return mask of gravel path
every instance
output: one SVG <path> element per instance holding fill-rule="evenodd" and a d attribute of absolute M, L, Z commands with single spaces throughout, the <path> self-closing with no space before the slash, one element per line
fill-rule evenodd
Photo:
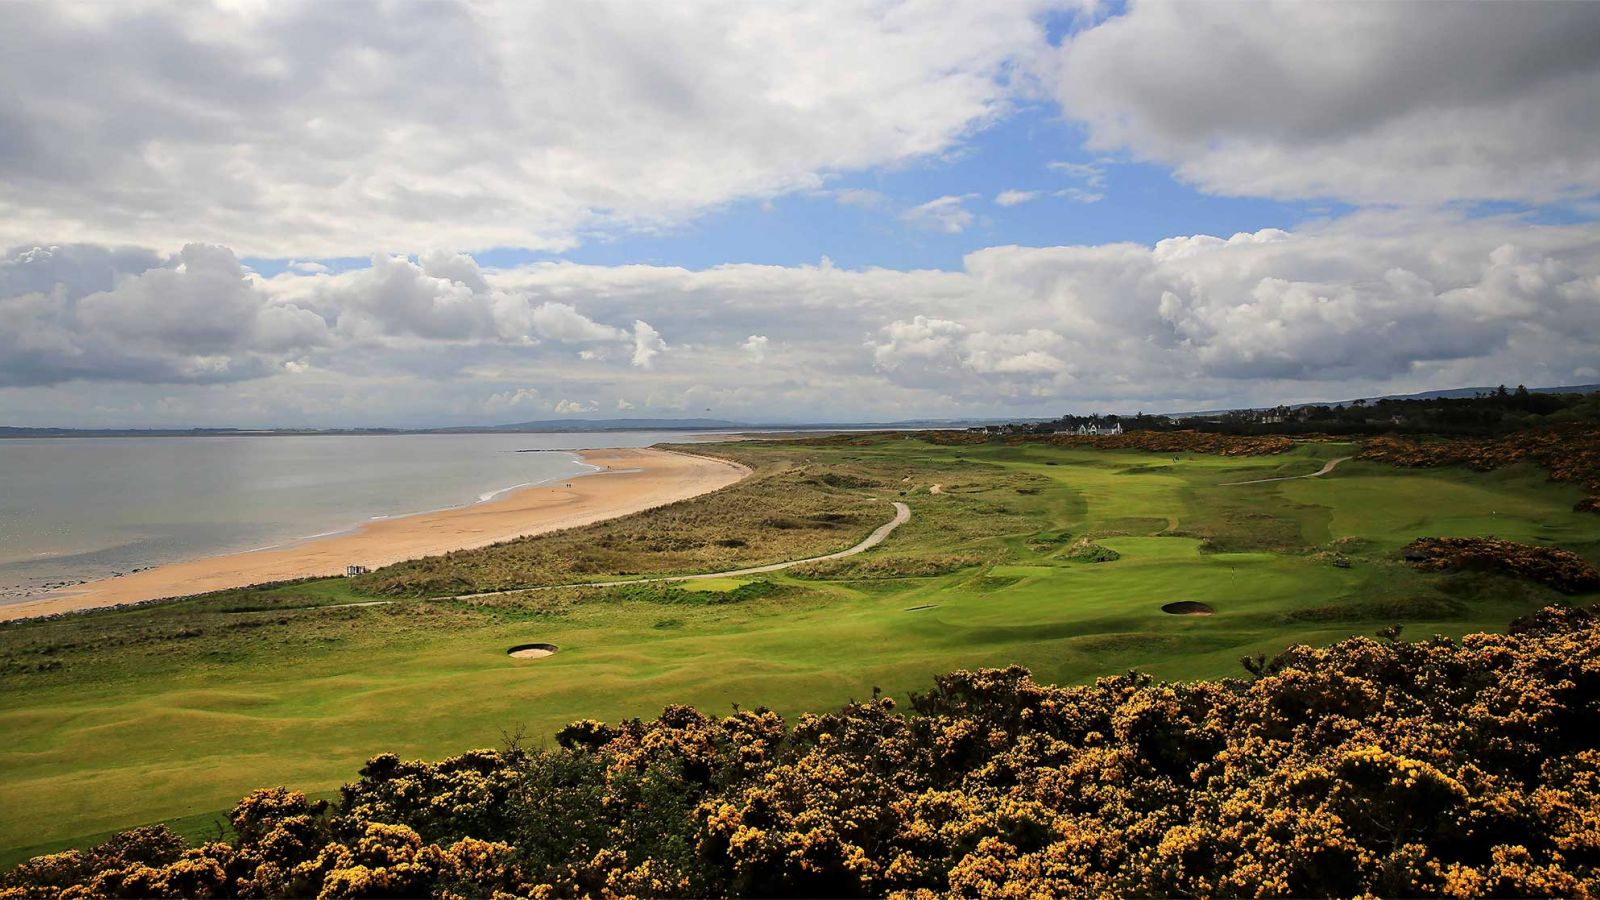
<path fill-rule="evenodd" d="M 1330 460 L 1318 471 L 1304 475 L 1269 478 L 1227 483 L 1224 483 L 1218 486 L 1229 486 L 1253 484 L 1318 477 L 1326 475 L 1333 471 L 1341 463 L 1354 457 L 1347 456 Z"/>
<path fill-rule="evenodd" d="M 894 500 L 895 514 L 891 520 L 875 530 L 866 538 L 852 547 L 826 555 L 733 570 L 678 576 L 660 576 L 630 579 L 541 586 L 457 595 L 440 599 L 452 599 L 457 600 L 542 590 L 577 587 L 603 587 L 647 583 L 678 582 L 750 575 L 779 571 L 803 564 L 844 558 L 859 554 L 880 544 L 896 529 L 910 519 L 911 511 L 908 505 Z"/>

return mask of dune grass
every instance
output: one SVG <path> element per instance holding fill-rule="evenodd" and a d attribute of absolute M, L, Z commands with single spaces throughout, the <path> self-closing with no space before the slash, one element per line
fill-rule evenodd
<path fill-rule="evenodd" d="M 1524 465 L 1482 474 L 1459 469 L 1407 470 L 1349 461 L 1327 477 L 1222 488 L 1222 482 L 1311 473 L 1350 446 L 1313 443 L 1276 456 L 1232 458 L 1022 445 L 937 446 L 901 436 L 714 447 L 757 468 L 757 477 L 716 494 L 600 526 L 384 570 L 354 583 L 341 578 L 231 592 L 151 608 L 0 626 L 0 864 L 122 827 L 177 818 L 193 830 L 254 786 L 285 783 L 308 791 L 331 791 L 377 751 L 429 758 L 500 743 L 519 728 L 536 744 L 573 719 L 653 716 L 671 702 L 712 710 L 765 704 L 786 713 L 833 707 L 878 688 L 902 696 L 950 669 L 1023 663 L 1043 682 L 1070 683 L 1133 668 L 1176 680 L 1239 674 L 1239 658 L 1301 642 L 1325 643 L 1402 621 L 1408 637 L 1502 629 L 1512 617 L 1565 597 L 1501 575 L 1417 573 L 1397 559 L 1398 548 L 1421 535 L 1497 537 L 1570 549 L 1600 562 L 1600 517 L 1571 511 L 1581 492 Z M 437 599 L 463 586 L 502 587 L 627 575 L 714 570 L 824 553 L 853 544 L 889 517 L 888 499 L 910 502 L 914 516 L 881 546 L 858 557 L 773 574 L 695 584 L 531 591 L 469 601 Z M 561 648 L 544 660 L 510 660 L 506 648 L 538 640 Z M 1211 605 L 1210 617 L 1166 615 L 1160 606 L 1185 599 Z M 328 608 L 382 597 L 389 605 Z M 1110 553 L 1081 554 L 1085 541 Z"/>
<path fill-rule="evenodd" d="M 750 478 L 730 489 L 592 526 L 399 564 L 357 579 L 357 589 L 384 596 L 433 596 L 597 580 L 612 576 L 720 571 L 824 554 L 853 543 L 851 536 L 874 527 L 883 516 L 869 491 L 887 492 L 888 485 L 881 473 L 847 465 L 819 465 L 798 456 L 767 455 Z"/>

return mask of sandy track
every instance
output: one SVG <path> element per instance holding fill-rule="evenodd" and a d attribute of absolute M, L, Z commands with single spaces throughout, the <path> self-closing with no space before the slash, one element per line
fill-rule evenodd
<path fill-rule="evenodd" d="M 659 576 L 619 580 L 561 584 L 457 595 L 443 599 L 459 600 L 572 587 L 605 587 L 635 584 L 677 582 L 741 576 L 773 572 L 808 563 L 832 560 L 857 555 L 880 544 L 896 529 L 910 519 L 911 511 L 908 505 L 894 500 L 895 514 L 892 519 L 872 532 L 867 538 L 849 548 L 829 554 L 747 568 L 708 573 L 676 576 Z"/>
<path fill-rule="evenodd" d="M 350 533 L 273 548 L 166 565 L 120 577 L 86 583 L 25 602 L 0 606 L 0 621 L 195 594 L 297 578 L 340 575 L 347 564 L 379 566 L 460 549 L 470 549 L 520 537 L 586 525 L 693 497 L 733 484 L 750 474 L 750 469 L 730 461 L 656 449 L 582 450 L 583 461 L 601 470 L 557 484 L 531 487 L 492 501 L 457 508 L 371 522 Z"/>
<path fill-rule="evenodd" d="M 1219 486 L 1231 486 L 1263 483 L 1319 477 L 1329 474 L 1341 463 L 1355 457 L 1348 456 L 1330 460 L 1321 467 L 1318 471 L 1303 475 L 1277 477 L 1219 484 Z"/>

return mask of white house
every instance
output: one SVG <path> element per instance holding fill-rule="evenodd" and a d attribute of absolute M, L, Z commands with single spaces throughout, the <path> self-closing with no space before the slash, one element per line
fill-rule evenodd
<path fill-rule="evenodd" d="M 1076 428 L 1075 434 L 1080 435 L 1093 435 L 1097 436 L 1122 434 L 1123 430 L 1120 422 L 1109 426 L 1096 424 L 1080 425 Z"/>

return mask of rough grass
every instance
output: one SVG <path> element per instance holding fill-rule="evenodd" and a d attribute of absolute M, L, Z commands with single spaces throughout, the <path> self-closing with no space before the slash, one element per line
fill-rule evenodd
<path fill-rule="evenodd" d="M 767 460 L 751 478 L 715 493 L 606 523 L 388 566 L 356 580 L 358 590 L 389 597 L 439 596 L 644 575 L 669 575 L 735 569 L 825 554 L 851 546 L 882 522 L 884 506 L 865 491 L 884 487 L 882 480 L 862 471 L 835 471 L 786 459 Z"/>
<path fill-rule="evenodd" d="M 969 554 L 954 554 L 931 556 L 905 556 L 871 555 L 809 563 L 788 570 L 793 577 L 811 579 L 881 579 L 916 578 L 946 575 L 981 564 L 985 561 L 983 557 Z"/>
<path fill-rule="evenodd" d="M 1073 684 L 1135 667 L 1174 680 L 1238 674 L 1238 658 L 1301 643 L 1318 645 L 1404 621 L 1408 637 L 1502 629 L 1513 617 L 1563 597 L 1540 584 L 1489 574 L 1416 572 L 1399 560 L 1400 548 L 1421 536 L 1489 536 L 1564 549 L 1600 561 L 1594 514 L 1571 511 L 1582 492 L 1526 465 L 1479 473 L 1465 468 L 1403 469 L 1357 460 L 1322 478 L 1232 487 L 1224 482 L 1313 471 L 1348 446 L 1307 444 L 1274 456 L 1167 455 L 1033 444 L 932 445 L 914 437 L 853 435 L 841 440 L 728 444 L 714 450 L 755 467 L 757 476 L 722 492 L 603 525 L 385 570 L 355 584 L 341 578 L 241 591 L 130 610 L 0 626 L 0 845 L 0 861 L 122 827 L 186 816 L 196 822 L 264 783 L 330 791 L 374 751 L 433 758 L 496 743 L 521 726 L 535 744 L 574 719 L 649 717 L 678 702 L 710 710 L 765 703 L 788 714 L 833 707 L 878 688 L 904 694 L 951 668 L 1025 664 L 1047 681 Z M 903 490 L 914 516 L 880 547 L 836 566 L 778 573 L 702 591 L 681 586 L 526 591 L 462 602 L 414 598 L 459 584 L 485 588 L 715 570 L 827 553 L 854 544 L 884 521 Z M 1114 563 L 1079 562 L 1059 554 L 1082 536 L 1121 557 Z M 505 647 L 540 640 L 561 646 L 560 654 L 534 662 L 507 659 Z M 1167 616 L 1159 607 L 1180 599 L 1214 606 L 1212 617 Z M 326 607 L 389 598 L 389 606 Z"/>
<path fill-rule="evenodd" d="M 1061 554 L 1062 558 L 1076 562 L 1094 563 L 1115 561 L 1120 558 L 1120 554 L 1115 551 L 1085 539 L 1080 539 L 1069 547 Z"/>

